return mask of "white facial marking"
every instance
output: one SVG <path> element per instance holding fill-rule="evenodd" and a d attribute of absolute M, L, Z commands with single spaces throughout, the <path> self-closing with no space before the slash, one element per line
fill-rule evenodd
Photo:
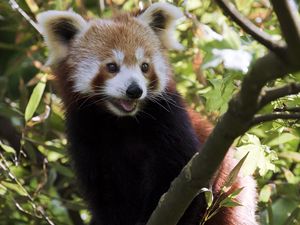
<path fill-rule="evenodd" d="M 107 80 L 104 89 L 106 94 L 109 96 L 117 98 L 126 98 L 126 91 L 129 86 L 132 82 L 136 82 L 143 91 L 143 92 L 142 96 L 138 99 L 143 99 L 146 97 L 147 93 L 147 87 L 146 85 L 147 81 L 138 66 L 130 67 L 124 65 L 120 67 L 120 71 L 116 76 L 109 80 Z"/>
<path fill-rule="evenodd" d="M 135 56 L 139 64 L 140 63 L 141 63 L 144 57 L 144 49 L 139 47 L 140 48 L 137 48 L 135 52 Z"/>
<path fill-rule="evenodd" d="M 91 91 L 91 82 L 98 73 L 99 71 L 100 65 L 100 61 L 95 58 L 91 58 L 80 62 L 75 73 L 74 72 L 74 77 L 72 78 L 74 81 L 74 90 L 77 92 L 83 93 L 87 93 Z"/>
<path fill-rule="evenodd" d="M 158 78 L 159 84 L 159 90 L 157 91 L 161 92 L 164 91 L 167 85 L 169 79 L 168 78 L 168 68 L 164 59 L 160 53 L 156 53 L 153 57 L 153 63 L 156 74 Z"/>
<path fill-rule="evenodd" d="M 147 81 L 141 71 L 138 65 L 132 67 L 128 67 L 124 65 L 120 67 L 120 71 L 115 77 L 109 80 L 107 80 L 104 89 L 105 93 L 109 96 L 115 98 L 123 99 L 126 98 L 126 91 L 130 84 L 134 82 L 141 88 L 143 92 L 140 98 L 139 97 L 140 100 L 145 98 L 147 94 Z M 139 110 L 137 106 L 132 112 L 126 112 L 121 111 L 115 107 L 112 103 L 108 102 L 106 102 L 106 104 L 109 110 L 110 110 L 115 114 L 119 116 L 131 115 L 135 115 L 138 110 Z"/>
<path fill-rule="evenodd" d="M 113 53 L 117 64 L 121 65 L 123 63 L 124 57 L 124 53 L 122 51 L 114 49 L 115 50 L 112 50 Z"/>

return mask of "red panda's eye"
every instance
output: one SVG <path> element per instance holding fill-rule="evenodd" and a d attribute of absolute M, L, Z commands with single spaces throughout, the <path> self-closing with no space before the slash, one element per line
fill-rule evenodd
<path fill-rule="evenodd" d="M 115 63 L 108 63 L 107 65 L 106 63 L 107 70 L 111 73 L 115 73 L 119 72 L 119 68 L 117 64 Z"/>
<path fill-rule="evenodd" d="M 143 73 L 144 73 L 148 72 L 149 68 L 149 64 L 148 63 L 144 63 L 141 65 L 141 69 Z"/>

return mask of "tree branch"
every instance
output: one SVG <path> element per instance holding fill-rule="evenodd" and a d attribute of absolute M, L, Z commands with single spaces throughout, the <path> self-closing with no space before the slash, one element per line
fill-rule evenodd
<path fill-rule="evenodd" d="M 259 101 L 261 90 L 266 83 L 272 80 L 285 76 L 286 74 L 295 72 L 300 70 L 300 61 L 297 67 L 293 66 L 285 61 L 280 60 L 274 53 L 270 53 L 259 59 L 254 63 L 252 68 L 244 78 L 241 89 L 237 95 L 230 101 L 228 111 L 222 116 L 211 134 L 202 148 L 200 154 L 196 154 L 188 164 L 184 168 L 178 177 L 173 181 L 169 190 L 162 197 L 158 206 L 149 219 L 147 225 L 156 225 L 160 224 L 169 225 L 175 225 L 179 220 L 193 199 L 198 194 L 200 189 L 208 186 L 211 179 L 218 169 L 228 150 L 236 138 L 244 133 L 250 128 L 252 119 L 259 109 Z"/>
<path fill-rule="evenodd" d="M 276 108 L 275 107 L 274 112 L 293 112 L 300 113 L 300 107 L 295 107 L 287 108 L 289 107 L 285 107 L 281 108 Z"/>
<path fill-rule="evenodd" d="M 226 14 L 243 29 L 246 33 L 250 34 L 253 38 L 273 52 L 279 56 L 284 57 L 284 52 L 283 50 L 284 46 L 274 41 L 273 40 L 272 36 L 262 31 L 249 20 L 238 12 L 235 8 L 234 5 L 227 0 L 215 0 L 216 2 L 219 6 L 224 12 Z"/>
<path fill-rule="evenodd" d="M 289 50 L 289 55 L 293 61 L 293 62 L 298 63 L 300 52 L 300 18 L 294 0 L 271 0 L 274 10 L 278 18 L 281 28 L 282 33 L 287 43 Z"/>
<path fill-rule="evenodd" d="M 279 98 L 290 95 L 297 94 L 300 92 L 300 84 L 298 83 L 291 83 L 282 87 L 276 88 L 272 88 L 264 91 L 264 93 L 262 93 L 260 101 L 259 108 L 261 108 L 268 104 L 269 103 Z"/>
<path fill-rule="evenodd" d="M 263 115 L 258 115 L 254 116 L 253 120 L 251 122 L 251 126 L 256 125 L 260 123 L 274 120 L 279 119 L 286 119 L 284 120 L 291 119 L 300 119 L 300 113 L 291 114 L 287 113 L 281 113 L 277 112 L 275 113 Z"/>

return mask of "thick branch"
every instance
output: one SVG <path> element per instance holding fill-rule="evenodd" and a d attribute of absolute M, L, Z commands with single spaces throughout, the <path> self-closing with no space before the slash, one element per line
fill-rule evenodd
<path fill-rule="evenodd" d="M 286 119 L 284 120 L 293 119 L 300 119 L 300 113 L 291 114 L 287 113 L 271 113 L 273 114 L 260 115 L 256 115 L 253 119 L 251 123 L 252 126 L 260 123 L 274 120 L 279 119 Z"/>
<path fill-rule="evenodd" d="M 178 221 L 200 189 L 208 186 L 211 179 L 218 169 L 228 150 L 235 139 L 250 128 L 252 119 L 259 109 L 259 99 L 261 90 L 266 83 L 277 78 L 283 77 L 284 75 L 300 70 L 300 65 L 295 67 L 280 60 L 274 53 L 271 53 L 261 58 L 254 63 L 252 68 L 244 78 L 240 92 L 230 101 L 228 110 L 220 119 L 212 133 L 209 137 L 201 150 L 201 153 L 194 156 L 193 158 L 183 170 L 177 178 L 173 181 L 169 190 L 161 199 L 157 208 L 153 213 L 147 224 L 148 225 L 175 225 Z"/>
<path fill-rule="evenodd" d="M 300 53 L 300 18 L 294 0 L 271 0 L 274 10 L 278 18 L 281 28 L 281 30 L 286 41 L 289 49 L 289 55 L 293 61 L 297 63 L 299 59 Z"/>
<path fill-rule="evenodd" d="M 261 97 L 259 107 L 261 108 L 268 104 L 269 103 L 279 98 L 290 95 L 297 94 L 300 92 L 300 84 L 298 83 L 291 83 L 282 87 L 265 90 Z"/>
<path fill-rule="evenodd" d="M 274 41 L 273 40 L 272 36 L 262 31 L 249 20 L 238 12 L 235 8 L 234 5 L 227 0 L 215 0 L 216 2 L 219 6 L 224 12 L 224 13 L 229 15 L 231 19 L 239 25 L 243 30 L 249 34 L 256 40 L 272 51 L 276 54 L 282 57 L 284 57 L 282 48 L 284 47 Z"/>

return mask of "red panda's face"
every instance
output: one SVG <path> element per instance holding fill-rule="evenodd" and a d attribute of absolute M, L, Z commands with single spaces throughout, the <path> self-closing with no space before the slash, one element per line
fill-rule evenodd
<path fill-rule="evenodd" d="M 151 6 L 143 13 L 136 17 L 128 15 L 124 15 L 108 20 L 99 19 L 86 22 L 76 13 L 51 11 L 43 13 L 38 16 L 38 20 L 44 31 L 45 39 L 51 54 L 49 60 L 51 64 L 63 62 L 72 67 L 72 73 L 69 78 L 73 82 L 72 90 L 75 94 L 93 96 L 98 96 L 99 100 L 98 104 L 104 104 L 108 110 L 119 116 L 135 115 L 141 108 L 146 99 L 153 100 L 164 92 L 167 86 L 169 78 L 170 70 L 163 49 L 173 48 L 178 49 L 180 46 L 173 37 L 174 23 L 175 19 L 181 16 L 181 12 L 175 7 L 168 4 L 160 3 L 156 3 Z"/>
<path fill-rule="evenodd" d="M 160 42 L 158 38 L 150 28 L 144 25 L 134 18 L 123 17 L 127 21 L 99 20 L 95 20 L 88 25 L 91 26 L 73 42 L 69 53 L 68 63 L 74 65 L 75 70 L 71 78 L 74 84 L 73 90 L 82 94 L 99 95 L 108 109 L 114 113 L 121 116 L 126 115 L 134 115 L 139 110 L 140 106 L 146 98 L 150 98 L 161 93 L 165 90 L 168 80 L 168 69 L 167 62 L 163 55 Z"/>

